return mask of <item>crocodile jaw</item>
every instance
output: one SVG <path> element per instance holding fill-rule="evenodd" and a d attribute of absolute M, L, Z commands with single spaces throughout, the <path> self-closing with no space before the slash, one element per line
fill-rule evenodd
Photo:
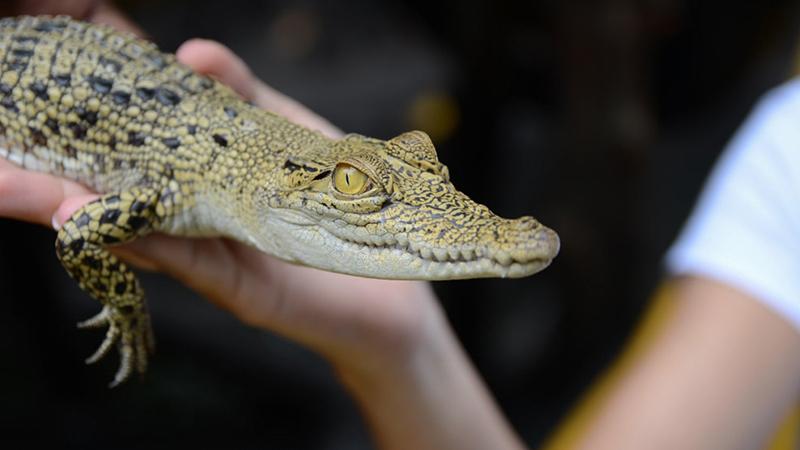
<path fill-rule="evenodd" d="M 410 238 L 406 233 L 374 235 L 367 234 L 362 227 L 337 225 L 332 221 L 309 217 L 306 213 L 280 208 L 270 211 L 259 235 L 282 237 L 280 239 L 251 236 L 250 242 L 262 250 L 287 261 L 331 271 L 359 276 L 389 279 L 445 280 L 492 277 L 513 278 L 529 276 L 547 267 L 559 251 L 560 242 L 555 232 L 541 225 L 532 235 L 525 252 L 511 252 L 475 243 L 464 243 L 443 248 L 436 248 Z"/>
<path fill-rule="evenodd" d="M 436 249 L 436 253 L 448 255 L 441 261 L 437 260 L 433 250 L 428 247 L 420 246 L 415 249 L 413 244 L 375 245 L 356 241 L 338 240 L 336 252 L 344 258 L 329 258 L 328 270 L 338 271 L 355 275 L 380 278 L 403 279 L 448 280 L 492 277 L 511 278 L 525 277 L 540 271 L 549 265 L 552 258 L 544 257 L 521 262 L 506 259 L 502 262 L 493 256 L 474 257 L 468 260 L 461 257 L 451 258 L 450 254 L 461 253 L 457 248 L 446 249 Z M 558 245 L 556 236 L 554 245 Z M 334 239 L 339 239 L 329 233 Z"/>

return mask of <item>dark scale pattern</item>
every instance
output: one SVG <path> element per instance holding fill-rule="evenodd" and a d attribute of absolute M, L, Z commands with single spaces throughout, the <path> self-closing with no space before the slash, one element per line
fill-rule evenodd
<path fill-rule="evenodd" d="M 81 209 L 60 230 L 56 248 L 65 267 L 83 288 L 104 305 L 102 314 L 84 325 L 109 325 L 107 338 L 92 361 L 106 353 L 117 339 L 121 340 L 122 363 L 114 383 L 124 380 L 133 368 L 144 371 L 150 334 L 143 296 L 133 273 L 103 248 L 107 245 L 122 243 L 161 227 L 178 234 L 182 225 L 170 217 L 181 209 L 192 208 L 195 184 L 213 174 L 230 184 L 232 169 L 243 176 L 248 170 L 242 163 L 256 164 L 249 157 L 239 160 L 219 158 L 220 146 L 227 147 L 240 132 L 231 125 L 231 119 L 244 115 L 265 130 L 288 124 L 282 118 L 255 110 L 237 98 L 229 89 L 176 63 L 173 55 L 161 54 L 153 44 L 103 26 L 91 25 L 61 17 L 0 18 L 0 156 L 33 170 L 41 170 L 76 180 L 108 196 Z M 209 167 L 212 161 L 223 170 Z M 320 137 L 304 131 L 313 140 Z M 269 167 L 271 161 L 259 162 Z"/>
<path fill-rule="evenodd" d="M 33 169 L 45 170 L 78 180 L 100 191 L 125 188 L 140 184 L 150 184 L 164 177 L 151 171 L 164 165 L 153 162 L 143 165 L 134 161 L 158 159 L 147 143 L 161 142 L 171 151 L 169 159 L 179 160 L 175 167 L 185 167 L 209 157 L 204 144 L 210 138 L 183 139 L 176 129 L 198 128 L 196 113 L 233 100 L 227 90 L 175 63 L 174 56 L 162 54 L 150 43 L 100 27 L 60 18 L 20 18 L 3 20 L 0 26 L 0 40 L 3 44 L 0 54 L 0 107 L 8 112 L 0 118 L 0 124 L 10 130 L 1 137 L 7 158 Z M 15 121 L 38 131 L 28 136 L 15 133 Z M 95 154 L 93 166 L 73 160 L 90 153 Z M 188 99 L 193 100 L 183 109 L 178 108 Z M 184 170 L 183 175 L 198 176 Z M 128 170 L 135 166 L 140 167 L 138 171 Z M 27 87 L 28 93 L 17 87 Z"/>
<path fill-rule="evenodd" d="M 133 272 L 102 245 L 109 242 L 122 243 L 133 239 L 153 229 L 160 220 L 155 215 L 155 208 L 138 208 L 136 213 L 130 206 L 136 202 L 154 205 L 159 200 L 155 191 L 144 189 L 133 189 L 120 194 L 112 194 L 88 204 L 75 213 L 72 220 L 65 223 L 59 230 L 56 247 L 57 255 L 71 276 L 76 279 L 81 287 L 104 305 L 100 314 L 80 324 L 81 327 L 109 326 L 106 337 L 96 353 L 86 361 L 91 362 L 99 360 L 118 342 L 123 357 L 122 363 L 111 386 L 124 381 L 134 369 L 142 373 L 146 370 L 148 353 L 152 351 L 154 344 L 153 336 L 142 290 Z M 132 220 L 138 221 L 138 225 L 135 229 L 129 225 Z"/>
<path fill-rule="evenodd" d="M 120 91 L 113 91 L 112 94 L 112 98 L 115 103 L 119 105 L 126 105 L 130 102 L 131 96 L 130 92 Z"/>
<path fill-rule="evenodd" d="M 45 83 L 39 80 L 35 80 L 30 86 L 30 88 L 36 96 L 45 101 L 49 100 L 49 96 L 47 92 L 47 87 Z"/>
<path fill-rule="evenodd" d="M 446 167 L 439 162 L 432 144 L 426 134 L 412 131 L 387 141 L 352 135 L 336 141 L 243 102 L 232 90 L 179 64 L 150 43 L 105 27 L 73 21 L 64 17 L 0 18 L 0 156 L 28 169 L 42 171 L 83 183 L 104 196 L 80 209 L 59 229 L 55 250 L 68 273 L 104 307 L 98 315 L 82 323 L 81 327 L 108 326 L 106 338 L 89 362 L 97 361 L 118 342 L 122 361 L 112 385 L 124 381 L 133 370 L 144 372 L 153 342 L 143 293 L 133 272 L 106 249 L 156 231 L 175 235 L 228 236 L 282 258 L 314 267 L 357 275 L 390 278 L 445 279 L 496 276 L 526 276 L 545 267 L 558 251 L 557 235 L 529 217 L 512 221 L 499 218 L 458 191 L 450 184 Z M 296 215 L 283 220 L 264 220 L 267 214 L 302 214 L 315 223 L 296 226 Z M 342 192 L 337 183 L 361 180 L 363 189 Z M 288 255 L 283 248 L 305 245 Z M 326 226 L 327 233 L 313 231 Z M 281 239 L 294 243 L 284 247 Z"/>

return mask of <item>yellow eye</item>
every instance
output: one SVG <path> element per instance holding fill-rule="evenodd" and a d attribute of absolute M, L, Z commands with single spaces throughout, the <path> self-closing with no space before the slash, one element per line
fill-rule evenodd
<path fill-rule="evenodd" d="M 368 184 L 369 178 L 362 172 L 351 165 L 343 163 L 339 163 L 336 167 L 333 174 L 334 186 L 341 193 L 349 195 L 356 195 L 364 192 Z"/>

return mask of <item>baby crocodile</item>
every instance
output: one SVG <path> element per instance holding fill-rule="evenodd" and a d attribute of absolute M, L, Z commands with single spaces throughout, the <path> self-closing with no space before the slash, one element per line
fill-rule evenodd
<path fill-rule="evenodd" d="M 546 267 L 560 249 L 557 235 L 529 216 L 513 220 L 501 218 L 455 189 L 428 136 L 420 131 L 408 132 L 387 141 L 351 134 L 336 141 L 244 102 L 231 89 L 176 62 L 174 55 L 161 53 L 155 45 L 107 27 L 59 17 L 3 18 L 0 22 L 0 156 L 27 169 L 46 172 L 79 182 L 104 195 L 79 209 L 58 231 L 55 251 L 72 279 L 104 306 L 98 315 L 79 324 L 79 328 L 108 326 L 105 340 L 87 362 L 96 362 L 117 343 L 122 360 L 111 386 L 126 380 L 134 369 L 144 373 L 154 343 L 143 293 L 134 272 L 107 249 L 154 232 L 185 236 L 226 236 L 287 261 L 331 271 L 369 277 L 430 280 L 528 276 Z"/>

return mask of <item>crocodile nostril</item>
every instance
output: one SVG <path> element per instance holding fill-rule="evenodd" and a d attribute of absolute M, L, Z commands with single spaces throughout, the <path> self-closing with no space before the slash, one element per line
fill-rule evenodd
<path fill-rule="evenodd" d="M 558 238 L 552 230 L 543 227 L 543 228 L 537 231 L 534 235 L 534 239 L 538 241 L 550 241 Z"/>
<path fill-rule="evenodd" d="M 525 231 L 532 230 L 538 227 L 539 223 L 531 216 L 524 216 L 517 219 L 514 223 L 516 229 L 520 231 Z"/>
<path fill-rule="evenodd" d="M 559 252 L 560 248 L 560 238 L 556 232 L 546 227 L 542 227 L 542 229 L 538 231 L 534 234 L 534 239 L 541 244 L 547 246 L 551 253 L 553 257 Z"/>

